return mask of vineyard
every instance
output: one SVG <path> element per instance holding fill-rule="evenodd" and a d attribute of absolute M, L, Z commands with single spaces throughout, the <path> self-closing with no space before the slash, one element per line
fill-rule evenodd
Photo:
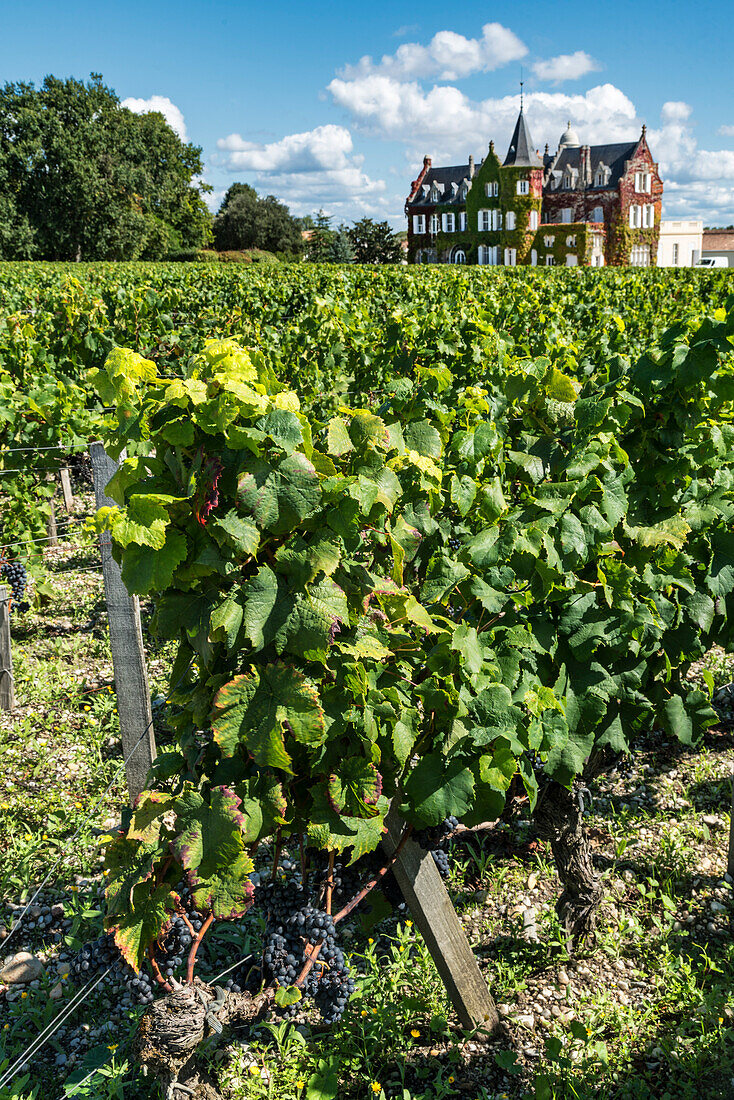
<path fill-rule="evenodd" d="M 728 1097 L 734 1080 L 732 898 L 725 837 L 731 807 L 734 604 L 734 304 L 727 272 L 333 268 L 219 269 L 206 265 L 0 265 L 0 583 L 9 585 L 16 705 L 0 715 L 3 751 L 0 916 L 0 1098 L 135 1095 L 433 1100 L 449 1097 Z M 127 807 L 126 697 L 107 631 L 110 568 L 139 603 L 154 707 L 135 729 L 135 749 L 154 728 L 158 754 Z M 88 446 L 97 439 L 119 467 L 94 508 Z M 60 518 L 59 471 L 73 479 L 75 500 Z"/>

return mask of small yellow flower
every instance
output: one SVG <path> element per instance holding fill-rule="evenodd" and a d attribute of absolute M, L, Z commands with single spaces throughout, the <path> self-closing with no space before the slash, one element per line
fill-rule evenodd
<path fill-rule="evenodd" d="M 722 1024 L 723 1024 L 724 1020 L 722 1017 L 719 1017 L 719 1023 Z"/>
<path fill-rule="evenodd" d="M 409 919 L 405 921 L 405 924 L 407 928 L 412 928 L 413 924 L 413 921 Z"/>
<path fill-rule="evenodd" d="M 259 1076 L 260 1072 L 259 1068 L 256 1064 L 252 1064 L 249 1068 L 250 1075 L 255 1076 Z"/>
<path fill-rule="evenodd" d="M 109 1044 L 107 1048 L 111 1051 L 112 1051 L 116 1050 L 118 1045 L 117 1043 L 112 1043 L 114 1044 Z"/>
<path fill-rule="evenodd" d="M 372 1092 L 376 1094 L 382 1091 L 382 1086 L 378 1082 L 374 1081 L 371 1084 Z"/>
<path fill-rule="evenodd" d="M 45 832 L 43 835 L 42 833 L 42 839 L 46 840 L 47 838 L 48 840 L 48 836 Z"/>
<path fill-rule="evenodd" d="M 410 1033 L 413 1038 L 418 1039 L 420 1036 L 420 1031 L 417 1029 L 413 1028 Z"/>
<path fill-rule="evenodd" d="M 7 1023 L 3 1026 L 3 1030 L 9 1030 L 11 1024 Z"/>
<path fill-rule="evenodd" d="M 454 1076 L 452 1075 L 451 1074 L 448 1078 L 448 1083 L 453 1084 L 455 1080 Z"/>
<path fill-rule="evenodd" d="M 363 1009 L 361 1012 L 361 1016 L 364 1017 L 365 1017 L 368 1015 L 367 1010 Z"/>
<path fill-rule="evenodd" d="M 299 1089 L 301 1089 L 305 1086 L 305 1082 L 303 1079 L 299 1078 L 295 1083 L 295 1087 Z"/>
<path fill-rule="evenodd" d="M 82 803 L 77 801 L 76 803 L 75 801 L 75 807 L 80 809 L 83 808 L 83 804 Z"/>
<path fill-rule="evenodd" d="M 85 712 L 89 712 L 90 711 L 90 707 L 87 705 L 86 704 L 83 708 L 83 709 Z"/>
<path fill-rule="evenodd" d="M 400 945 L 399 950 L 401 952 L 403 952 L 405 949 L 404 945 Z"/>
<path fill-rule="evenodd" d="M 372 1014 L 377 1014 L 377 1009 L 373 1007 L 371 1011 L 372 1011 Z"/>
<path fill-rule="evenodd" d="M 27 991 L 23 991 L 21 995 L 21 999 L 26 999 L 28 995 Z"/>
<path fill-rule="evenodd" d="M 373 938 L 369 938 L 368 940 L 368 944 L 371 945 L 374 943 L 374 939 Z"/>
<path fill-rule="evenodd" d="M 3 802 L 1 805 L 3 809 L 9 809 L 10 807 L 10 803 L 8 802 Z"/>
<path fill-rule="evenodd" d="M 63 972 L 60 976 L 62 980 L 66 980 L 69 976 L 69 972 L 67 971 L 68 972 Z"/>

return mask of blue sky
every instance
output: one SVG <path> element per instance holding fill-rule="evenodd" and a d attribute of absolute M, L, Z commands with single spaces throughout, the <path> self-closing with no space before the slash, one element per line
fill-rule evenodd
<path fill-rule="evenodd" d="M 192 0 L 116 3 L 82 0 L 3 5 L 0 65 L 2 81 L 41 81 L 46 74 L 83 77 L 96 70 L 134 110 L 160 109 L 188 139 L 202 146 L 215 206 L 230 183 L 240 179 L 282 199 L 299 215 L 322 207 L 339 221 L 367 215 L 403 225 L 403 200 L 426 152 L 438 163 L 465 163 L 469 153 L 481 159 L 490 138 L 504 151 L 517 114 L 520 70 L 524 71 L 526 112 L 536 146 L 554 149 L 568 118 L 588 143 L 634 139 L 645 121 L 653 154 L 660 163 L 665 186 L 664 217 L 702 216 L 707 224 L 734 223 L 734 97 L 731 77 L 732 3 L 716 0 L 592 4 L 566 0 L 554 3 L 524 2 L 427 7 L 410 3 L 199 3 Z"/>

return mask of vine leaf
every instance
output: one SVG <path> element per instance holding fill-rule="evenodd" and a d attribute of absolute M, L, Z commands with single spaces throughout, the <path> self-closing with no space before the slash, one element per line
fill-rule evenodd
<path fill-rule="evenodd" d="M 340 763 L 338 768 L 330 777 L 328 783 L 328 797 L 331 805 L 337 814 L 356 817 L 368 817 L 377 815 L 376 805 L 382 790 L 382 778 L 375 765 L 360 757 L 348 757 Z"/>
<path fill-rule="evenodd" d="M 285 747 L 284 732 L 290 734 L 296 742 L 317 747 L 325 739 L 324 714 L 317 691 L 299 671 L 284 664 L 276 663 L 238 676 L 220 689 L 215 697 L 212 718 L 213 737 L 225 755 L 233 755 L 242 744 L 258 765 L 275 767 L 292 774 L 291 759 Z"/>
<path fill-rule="evenodd" d="M 472 806 L 475 780 L 471 770 L 462 761 L 455 758 L 447 761 L 435 752 L 422 758 L 408 776 L 404 783 L 405 801 L 400 810 L 405 819 L 413 823 L 435 825 L 451 815 L 462 819 Z"/>
<path fill-rule="evenodd" d="M 127 962 L 138 972 L 141 968 L 145 959 L 148 945 L 155 941 L 164 932 L 171 922 L 179 902 L 178 895 L 165 885 L 152 889 L 146 881 L 137 885 L 133 891 L 132 906 L 122 913 L 118 921 L 107 926 L 112 931 L 116 945 Z"/>
<path fill-rule="evenodd" d="M 266 529 L 275 535 L 282 535 L 296 527 L 316 508 L 320 500 L 321 491 L 318 474 L 313 466 L 303 454 L 296 452 L 275 465 L 260 459 L 250 460 L 248 470 L 239 476 L 238 497 L 243 508 L 253 516 L 259 528 Z"/>
<path fill-rule="evenodd" d="M 384 818 L 389 806 L 388 800 L 380 795 L 377 801 L 377 815 L 370 817 L 353 817 L 337 814 L 330 804 L 327 793 L 319 787 L 314 796 L 307 829 L 310 840 L 323 850 L 333 850 L 340 854 L 351 849 L 352 855 L 348 863 L 352 864 L 362 856 L 374 850 L 379 844 L 385 831 Z"/>
<path fill-rule="evenodd" d="M 176 826 L 177 836 L 171 843 L 171 849 L 186 870 L 194 870 L 203 862 L 210 862 L 217 858 L 224 860 L 238 851 L 244 819 L 240 809 L 240 800 L 233 791 L 225 787 L 214 787 L 211 792 L 209 805 L 197 790 L 189 788 L 177 799 L 175 807 L 177 816 Z"/>

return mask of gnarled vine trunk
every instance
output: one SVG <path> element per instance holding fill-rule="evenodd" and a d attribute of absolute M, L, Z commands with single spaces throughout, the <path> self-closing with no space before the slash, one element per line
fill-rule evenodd
<path fill-rule="evenodd" d="M 597 914 L 603 895 L 599 876 L 595 869 L 588 837 L 584 829 L 581 796 L 584 782 L 574 781 L 571 791 L 552 780 L 542 789 L 533 815 L 541 837 L 550 843 L 558 876 L 563 886 L 563 891 L 556 905 L 556 910 L 568 936 L 574 945 L 594 934 Z"/>
<path fill-rule="evenodd" d="M 222 1100 L 212 1078 L 198 1062 L 197 1051 L 204 1038 L 212 1029 L 207 1020 L 207 1014 L 214 1001 L 214 993 L 211 987 L 195 978 L 194 985 L 185 985 L 154 1001 L 141 1018 L 135 1036 L 133 1048 L 137 1060 L 144 1069 L 158 1078 L 165 1100 Z M 262 1017 L 274 1000 L 272 990 L 257 995 L 228 993 L 216 1016 L 220 1025 L 253 1023 Z"/>

